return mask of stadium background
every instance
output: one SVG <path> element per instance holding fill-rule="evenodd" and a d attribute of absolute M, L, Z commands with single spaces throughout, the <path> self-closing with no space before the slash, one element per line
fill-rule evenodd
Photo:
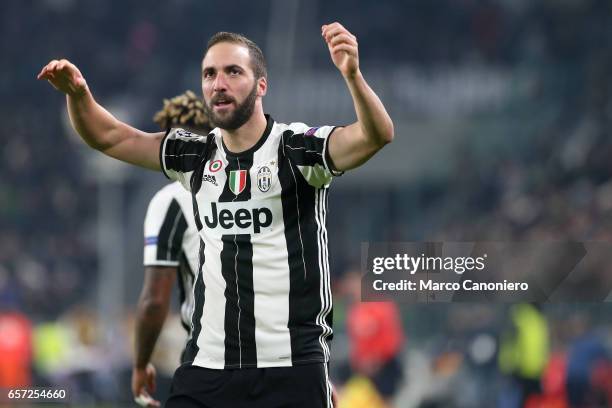
<path fill-rule="evenodd" d="M 605 0 L 557 0 L 313 1 L 285 0 L 230 3 L 174 0 L 153 5 L 142 1 L 42 0 L 2 2 L 0 18 L 2 144 L 0 166 L 0 312 L 4 318 L 18 311 L 30 329 L 31 342 L 21 342 L 26 356 L 33 349 L 31 384 L 69 383 L 76 403 L 127 404 L 130 400 L 131 320 L 142 280 L 142 221 L 148 200 L 166 181 L 162 175 L 133 168 L 100 157 L 76 139 L 66 118 L 64 98 L 34 77 L 48 60 L 64 56 L 79 66 L 98 100 L 117 116 L 143 130 L 156 130 L 151 118 L 163 99 L 190 89 L 200 92 L 200 62 L 206 38 L 220 30 L 243 32 L 261 46 L 269 62 L 269 92 L 263 104 L 277 121 L 343 125 L 354 120 L 352 102 L 320 36 L 320 24 L 339 20 L 359 38 L 361 68 L 395 120 L 396 140 L 366 165 L 335 180 L 330 200 L 329 232 L 336 303 L 335 315 L 334 366 L 348 356 L 346 321 L 348 305 L 342 277 L 359 265 L 361 241 L 473 240 L 611 240 L 612 228 L 612 139 L 609 134 L 612 117 L 612 2 Z M 397 407 L 436 406 L 487 407 L 500 397 L 504 379 L 497 362 L 498 340 L 511 320 L 509 305 L 448 304 L 400 306 L 406 341 L 400 355 L 406 373 L 395 402 Z M 550 352 L 569 353 L 580 330 L 611 348 L 612 331 L 610 303 L 544 305 L 543 312 L 550 330 Z M 179 328 L 166 336 L 157 358 L 162 376 L 170 376 L 180 343 Z M 0 323 L 0 336 L 10 348 L 11 326 Z M 11 370 L 8 357 L 0 363 L 3 373 Z"/>

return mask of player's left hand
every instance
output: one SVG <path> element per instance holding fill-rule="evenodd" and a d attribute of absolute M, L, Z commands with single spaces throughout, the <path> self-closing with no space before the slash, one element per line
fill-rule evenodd
<path fill-rule="evenodd" d="M 353 77 L 359 70 L 358 44 L 356 37 L 352 34 L 338 22 L 322 26 L 322 35 L 327 45 L 333 62 L 345 78 Z"/>
<path fill-rule="evenodd" d="M 160 407 L 160 402 L 151 397 L 149 393 L 155 392 L 156 372 L 155 367 L 149 362 L 145 368 L 138 368 L 134 367 L 132 373 L 132 390 L 135 400 L 140 406 L 147 407 Z"/>

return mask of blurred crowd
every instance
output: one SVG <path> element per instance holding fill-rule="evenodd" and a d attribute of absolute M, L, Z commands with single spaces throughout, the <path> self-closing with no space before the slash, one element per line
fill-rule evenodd
<path fill-rule="evenodd" d="M 381 67 L 417 67 L 421 72 L 470 64 L 528 73 L 527 91 L 490 111 L 483 109 L 463 116 L 458 131 L 469 142 L 454 146 L 446 172 L 405 185 L 339 189 L 332 194 L 330 223 L 332 263 L 338 300 L 336 318 L 338 353 L 338 381 L 359 392 L 370 392 L 382 405 L 396 402 L 397 406 L 452 407 L 494 406 L 499 395 L 528 404 L 525 392 L 535 400 L 553 393 L 549 407 L 564 407 L 587 386 L 604 390 L 611 373 L 592 361 L 605 361 L 610 352 L 610 308 L 605 305 L 525 308 L 440 305 L 395 311 L 353 310 L 347 275 L 358 258 L 361 241 L 449 240 L 610 240 L 612 236 L 612 139 L 610 133 L 612 122 L 612 3 L 608 0 L 458 0 L 371 2 L 361 1 L 301 2 L 299 16 L 321 22 L 337 19 L 358 33 L 362 64 Z M 244 2 L 240 5 L 182 0 L 167 1 L 153 7 L 141 1 L 43 0 L 4 3 L 0 15 L 0 60 L 4 141 L 0 153 L 0 340 L 16 329 L 31 347 L 23 347 L 28 382 L 37 383 L 70 382 L 83 391 L 83 401 L 112 399 L 113 395 L 129 396 L 129 380 L 109 374 L 117 370 L 128 376 L 130 356 L 129 323 L 117 329 L 126 343 L 109 351 L 96 331 L 96 317 L 80 305 L 91 306 L 98 270 L 96 239 L 97 187 L 78 145 L 66 137 L 66 119 L 60 98 L 34 79 L 39 70 L 49 59 L 61 56 L 76 60 L 96 89 L 96 96 L 124 110 L 134 125 L 153 131 L 151 117 L 163 98 L 187 88 L 198 90 L 196 64 L 182 70 L 183 61 L 199 61 L 206 37 L 220 29 L 242 31 L 264 46 L 276 2 Z M 511 351 L 521 331 L 520 313 L 540 315 L 539 336 L 547 339 L 539 366 L 524 377 L 518 361 L 499 359 L 503 343 Z M 387 312 L 389 326 L 399 334 L 386 342 L 389 351 L 376 363 L 362 361 L 341 344 L 360 341 L 360 318 Z M 300 32 L 294 35 L 300 69 L 315 71 L 330 64 L 311 35 Z M 55 343 L 83 353 L 78 367 L 54 359 L 62 353 L 53 349 Z M 601 399 L 574 406 L 596 407 L 611 399 Z M 402 115 L 402 106 L 391 106 L 393 113 Z M 368 217 L 363 217 L 363 208 L 372 209 Z M 487 386 L 493 377 L 498 388 Z M 387 377 L 400 381 L 389 385 Z"/>
<path fill-rule="evenodd" d="M 403 305 L 381 302 L 359 303 L 359 272 L 348 272 L 336 286 L 333 356 L 329 371 L 338 393 L 341 408 L 486 408 L 606 408 L 612 405 L 612 328 L 609 321 L 610 308 L 595 304 L 547 305 L 523 303 L 510 305 L 458 304 Z M 0 364 L 0 387 L 53 387 L 67 390 L 70 402 L 78 406 L 111 403 L 115 406 L 130 406 L 131 396 L 130 383 L 134 321 L 129 311 L 111 333 L 105 333 L 97 314 L 80 306 L 52 321 L 38 322 L 19 312 L 0 312 L 0 352 L 3 357 Z M 162 401 L 167 397 L 172 375 L 178 364 L 186 336 L 177 313 L 167 320 L 152 360 L 158 370 L 156 397 Z M 111 336 L 113 341 L 99 340 Z"/>

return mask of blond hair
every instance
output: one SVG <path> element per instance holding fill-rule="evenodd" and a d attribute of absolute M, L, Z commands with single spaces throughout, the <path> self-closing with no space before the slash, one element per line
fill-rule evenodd
<path fill-rule="evenodd" d="M 170 128 L 177 127 L 185 128 L 194 132 L 208 134 L 212 128 L 208 117 L 205 112 L 202 99 L 198 98 L 194 92 L 189 90 L 184 93 L 176 96 L 170 99 L 163 99 L 163 108 L 154 115 L 153 120 L 162 130 L 166 130 Z"/>

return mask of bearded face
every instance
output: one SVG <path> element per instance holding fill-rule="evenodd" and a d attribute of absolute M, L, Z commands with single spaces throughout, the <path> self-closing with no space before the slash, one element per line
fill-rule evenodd
<path fill-rule="evenodd" d="M 229 95 L 225 92 L 219 92 L 214 94 L 211 99 L 204 104 L 206 112 L 213 126 L 226 130 L 234 130 L 239 128 L 247 122 L 253 113 L 257 96 L 257 83 L 255 82 L 251 90 L 242 102 L 237 101 L 235 97 Z"/>
<path fill-rule="evenodd" d="M 204 105 L 206 112 L 214 126 L 226 130 L 236 130 L 243 126 L 252 116 L 255 110 L 258 96 L 261 96 L 260 90 L 265 93 L 265 85 L 255 75 L 248 49 L 245 45 L 228 42 L 219 42 L 208 49 L 202 62 L 202 90 L 204 98 Z"/>

